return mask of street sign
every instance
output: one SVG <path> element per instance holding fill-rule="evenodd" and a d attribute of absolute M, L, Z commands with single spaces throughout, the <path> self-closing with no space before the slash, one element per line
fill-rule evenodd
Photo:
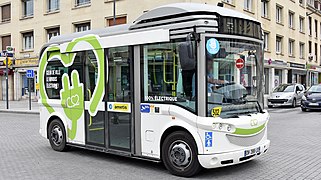
<path fill-rule="evenodd" d="M 240 69 L 244 68 L 245 62 L 243 59 L 240 58 L 236 60 L 236 64 L 235 64 L 238 69 Z"/>
<path fill-rule="evenodd" d="M 15 53 L 15 49 L 11 46 L 6 46 L 6 50 L 8 54 L 9 53 L 14 54 Z"/>
<path fill-rule="evenodd" d="M 34 70 L 27 70 L 26 75 L 27 78 L 34 78 Z"/>
<path fill-rule="evenodd" d="M 7 63 L 8 60 L 8 66 L 11 66 L 12 65 L 12 61 L 11 58 L 8 58 L 4 60 L 3 63 L 5 66 Z"/>

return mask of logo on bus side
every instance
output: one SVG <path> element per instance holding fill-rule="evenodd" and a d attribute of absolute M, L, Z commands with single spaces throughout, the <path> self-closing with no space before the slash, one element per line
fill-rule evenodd
<path fill-rule="evenodd" d="M 258 120 L 257 119 L 253 119 L 250 121 L 250 125 L 253 126 L 257 126 L 258 124 Z"/>

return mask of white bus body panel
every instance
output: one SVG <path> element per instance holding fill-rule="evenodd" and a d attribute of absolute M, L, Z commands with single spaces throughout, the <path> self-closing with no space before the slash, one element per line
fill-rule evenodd
<path fill-rule="evenodd" d="M 237 138 L 244 138 L 254 136 L 257 134 L 263 133 L 262 137 L 259 141 L 252 145 L 246 145 L 242 146 L 231 143 L 227 137 L 228 134 L 232 135 L 234 134 L 230 133 L 217 131 L 213 131 L 212 126 L 213 123 L 228 123 L 238 128 L 247 129 L 253 128 L 250 123 L 253 118 L 257 120 L 256 128 L 264 124 L 266 125 L 269 119 L 269 115 L 267 112 L 263 113 L 253 114 L 250 116 L 241 116 L 238 118 L 225 119 L 209 117 L 198 117 L 194 114 L 180 107 L 174 105 L 158 104 L 148 104 L 152 107 L 150 113 L 141 113 L 141 117 L 142 129 L 141 133 L 142 141 L 142 155 L 145 156 L 155 158 L 160 158 L 161 152 L 161 138 L 164 132 L 169 128 L 173 126 L 178 126 L 187 130 L 193 137 L 197 145 L 199 157 L 199 160 L 202 166 L 206 168 L 211 168 L 223 166 L 220 161 L 223 161 L 233 159 L 233 164 L 240 163 L 239 159 L 244 157 L 244 151 L 260 147 L 261 151 L 260 155 L 268 149 L 270 142 L 267 138 L 267 127 L 265 126 L 262 130 L 255 134 L 245 135 L 234 135 Z M 207 132 L 213 132 L 213 143 L 211 147 L 206 147 L 205 136 Z M 155 107 L 159 107 L 159 113 L 155 113 Z M 242 161 L 245 162 L 258 156 Z"/>
<path fill-rule="evenodd" d="M 43 137 L 47 138 L 47 126 L 48 122 L 51 117 L 56 116 L 62 121 L 65 127 L 65 132 L 67 133 L 68 132 L 68 128 L 71 129 L 71 121 L 67 118 L 61 105 L 61 100 L 49 100 L 47 101 L 50 106 L 56 110 L 51 114 L 50 114 L 45 106 L 40 105 L 40 128 L 39 132 Z M 84 145 L 85 143 L 85 129 L 84 124 L 85 126 L 84 119 L 84 113 L 79 119 L 77 122 L 77 130 L 76 135 L 74 140 L 70 140 L 68 137 L 66 142 L 80 145 Z"/>

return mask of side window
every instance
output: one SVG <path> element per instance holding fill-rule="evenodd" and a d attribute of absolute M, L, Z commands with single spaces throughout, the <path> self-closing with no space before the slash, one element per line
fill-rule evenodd
<path fill-rule="evenodd" d="M 62 88 L 62 76 L 64 73 L 68 73 L 68 68 L 64 67 L 60 60 L 58 59 L 54 59 L 50 61 L 49 61 L 46 69 L 45 76 L 45 86 L 47 94 L 49 99 L 60 99 L 60 91 Z"/>
<path fill-rule="evenodd" d="M 192 59 L 187 56 L 187 52 L 187 48 L 192 47 L 193 50 L 188 52 L 195 52 L 193 48 L 196 48 L 192 43 L 191 46 L 182 46 L 183 42 L 173 42 L 169 43 L 161 43 L 141 46 L 142 54 L 141 60 L 142 64 L 142 85 L 143 83 L 142 92 L 142 102 L 157 102 L 175 104 L 182 106 L 194 112 L 196 111 L 195 104 L 196 96 L 196 62 L 194 58 Z"/>
<path fill-rule="evenodd" d="M 85 80 L 85 101 L 89 101 L 91 98 L 94 91 L 95 87 L 97 83 L 98 73 L 98 66 L 96 57 L 93 51 L 86 51 L 85 62 L 84 66 L 85 68 L 84 72 L 85 72 L 84 76 Z"/>

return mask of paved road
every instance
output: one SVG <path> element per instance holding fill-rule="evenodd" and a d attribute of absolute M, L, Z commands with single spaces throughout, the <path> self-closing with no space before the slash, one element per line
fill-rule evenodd
<path fill-rule="evenodd" d="M 60 179 L 136 179 L 182 179 L 171 175 L 167 172 L 163 165 L 145 161 L 137 160 L 80 149 L 74 149 L 68 152 L 61 153 L 51 150 L 49 143 L 38 134 L 38 115 L 0 114 L 0 179 L 56 179 L 60 176 Z M 299 108 L 293 109 L 285 109 L 275 108 L 270 110 L 271 114 L 271 118 L 269 126 L 269 138 L 272 144 L 270 150 L 267 155 L 255 160 L 239 165 L 222 168 L 202 171 L 195 179 L 284 179 L 321 179 L 321 134 L 320 130 L 321 124 L 321 112 L 311 112 L 305 113 L 301 112 Z"/>

